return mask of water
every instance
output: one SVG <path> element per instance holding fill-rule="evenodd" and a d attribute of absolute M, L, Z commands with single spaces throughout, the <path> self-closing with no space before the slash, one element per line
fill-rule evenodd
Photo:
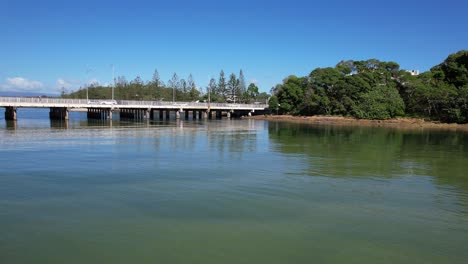
<path fill-rule="evenodd" d="M 20 109 L 16 124 L 0 119 L 0 263 L 345 263 L 468 263 L 468 134 L 436 131 L 406 131 L 376 128 L 349 128 L 290 124 L 251 120 L 140 122 L 88 122 L 83 113 L 73 113 L 69 123 L 49 122 L 46 111 L 38 112 Z"/>

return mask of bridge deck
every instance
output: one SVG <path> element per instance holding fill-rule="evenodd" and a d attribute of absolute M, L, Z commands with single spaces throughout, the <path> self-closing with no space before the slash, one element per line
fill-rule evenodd
<path fill-rule="evenodd" d="M 118 100 L 114 101 L 110 100 L 97 100 L 75 99 L 38 98 L 36 97 L 31 98 L 23 97 L 0 97 L 0 107 L 34 108 L 64 107 L 69 108 L 93 108 L 118 109 L 122 108 L 143 109 L 173 109 L 214 110 L 248 110 L 252 111 L 259 110 L 265 110 L 268 106 L 264 104 L 240 104 L 218 103 L 194 102 L 173 102 L 151 101 L 140 101 Z"/>

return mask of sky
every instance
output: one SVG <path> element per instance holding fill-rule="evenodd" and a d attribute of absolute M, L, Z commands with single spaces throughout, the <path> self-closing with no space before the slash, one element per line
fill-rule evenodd
<path fill-rule="evenodd" d="M 198 87 L 206 87 L 211 77 L 218 79 L 221 69 L 228 75 L 243 70 L 247 84 L 253 82 L 263 91 L 267 92 L 289 75 L 306 76 L 315 68 L 333 67 L 341 60 L 364 60 L 374 58 L 384 61 L 395 61 L 404 69 L 416 69 L 423 72 L 440 63 L 450 54 L 468 48 L 468 1 L 457 0 L 433 1 L 367 1 L 299 1 L 295 0 L 281 1 L 245 0 L 227 1 L 182 1 L 178 0 L 156 1 L 63 1 L 38 1 L 0 0 L 0 91 L 24 91 L 48 93 L 59 93 L 64 87 L 68 92 L 75 91 L 93 81 L 105 85 L 112 83 L 114 65 L 115 76 L 124 76 L 129 82 L 139 76 L 146 81 L 150 81 L 156 68 L 163 81 L 167 82 L 174 73 L 185 80 L 191 73 Z"/>

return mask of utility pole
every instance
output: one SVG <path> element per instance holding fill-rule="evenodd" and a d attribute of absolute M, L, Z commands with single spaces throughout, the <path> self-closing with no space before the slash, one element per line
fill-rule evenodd
<path fill-rule="evenodd" d="M 211 90 L 210 85 L 208 85 L 208 112 L 210 109 L 210 96 Z"/>
<path fill-rule="evenodd" d="M 114 99 L 114 95 L 115 79 L 115 73 L 114 64 L 112 64 L 113 81 L 112 88 L 112 102 Z"/>
<path fill-rule="evenodd" d="M 89 78 L 89 74 L 90 70 L 88 67 L 86 70 L 86 78 L 85 82 L 86 88 L 86 99 L 88 103 L 89 99 L 88 93 L 89 87 L 88 88 L 89 84 L 88 82 Z"/>

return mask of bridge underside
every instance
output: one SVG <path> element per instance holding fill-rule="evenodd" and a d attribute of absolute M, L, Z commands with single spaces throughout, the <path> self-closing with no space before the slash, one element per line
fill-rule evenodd
<path fill-rule="evenodd" d="M 118 114 L 121 120 L 142 120 L 146 119 L 153 120 L 168 120 L 172 118 L 177 119 L 190 119 L 194 120 L 199 119 L 219 119 L 223 117 L 232 118 L 238 118 L 242 116 L 250 116 L 255 112 L 251 110 L 222 110 L 190 109 L 158 108 L 150 108 L 146 109 L 138 108 L 126 108 L 114 109 L 110 107 L 108 108 L 99 108 L 89 107 L 87 110 L 87 118 L 93 120 L 112 120 L 114 114 Z M 50 107 L 49 118 L 52 120 L 68 120 L 71 109 L 66 107 Z M 5 107 L 5 120 L 17 120 L 17 107 Z"/>

